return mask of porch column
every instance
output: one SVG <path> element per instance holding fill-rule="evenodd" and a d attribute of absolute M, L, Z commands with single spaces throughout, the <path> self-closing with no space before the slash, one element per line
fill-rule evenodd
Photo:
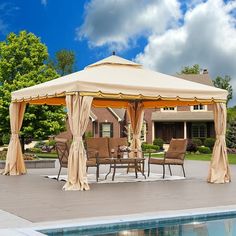
<path fill-rule="evenodd" d="M 184 121 L 184 139 L 187 139 L 187 123 L 188 122 Z"/>
<path fill-rule="evenodd" d="M 152 144 L 155 138 L 155 128 L 154 121 L 152 121 Z"/>

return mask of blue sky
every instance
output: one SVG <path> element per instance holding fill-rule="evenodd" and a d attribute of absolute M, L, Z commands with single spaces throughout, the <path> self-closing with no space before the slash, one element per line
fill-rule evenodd
<path fill-rule="evenodd" d="M 146 67 L 168 74 L 174 74 L 187 65 L 200 64 L 201 68 L 208 68 L 212 79 L 219 75 L 231 75 L 235 93 L 236 91 L 236 5 L 236 0 L 136 0 L 29 0 L 0 0 L 0 40 L 5 40 L 7 33 L 12 31 L 18 33 L 21 29 L 37 34 L 46 45 L 52 58 L 59 49 L 68 49 L 76 52 L 76 69 L 80 70 L 89 64 L 110 55 L 114 49 L 118 55 L 141 63 Z M 236 104 L 236 94 L 231 104 Z"/>

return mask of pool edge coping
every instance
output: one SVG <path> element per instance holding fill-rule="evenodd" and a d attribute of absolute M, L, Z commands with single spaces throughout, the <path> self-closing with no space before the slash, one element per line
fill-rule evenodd
<path fill-rule="evenodd" d="M 194 216 L 199 217 L 202 215 L 214 215 L 225 213 L 231 214 L 236 213 L 236 205 L 230 205 L 226 206 L 222 206 L 203 208 L 198 208 L 179 210 L 173 210 L 153 212 L 146 212 L 134 214 L 120 215 L 105 216 L 97 217 L 79 218 L 66 220 L 52 221 L 33 223 L 34 226 L 25 228 L 27 230 L 31 229 L 37 231 L 47 230 L 60 229 L 68 228 L 85 227 L 89 226 L 94 227 L 101 225 L 109 224 L 130 223 L 138 221 L 151 220 L 164 220 L 173 218 L 184 217 L 192 217 Z M 22 227 L 21 230 L 25 230 Z"/>

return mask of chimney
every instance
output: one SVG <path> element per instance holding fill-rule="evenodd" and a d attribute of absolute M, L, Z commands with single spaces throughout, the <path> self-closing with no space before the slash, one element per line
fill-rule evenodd
<path fill-rule="evenodd" d="M 114 52 L 113 50 L 112 55 L 116 55 L 115 50 Z"/>
<path fill-rule="evenodd" d="M 207 69 L 203 69 L 203 74 L 208 74 L 208 70 Z"/>

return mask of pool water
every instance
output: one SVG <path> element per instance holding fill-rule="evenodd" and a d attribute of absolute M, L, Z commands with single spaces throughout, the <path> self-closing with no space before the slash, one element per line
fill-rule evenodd
<path fill-rule="evenodd" d="M 149 236 L 153 235 L 164 236 L 236 236 L 236 212 L 234 213 L 225 213 L 221 214 L 213 215 L 187 216 L 179 218 L 171 218 L 150 220 L 131 222 L 127 222 L 103 225 L 88 226 L 68 228 L 61 228 L 57 229 L 45 230 L 39 231 L 49 236 L 75 236 L 79 235 L 84 236 L 97 236 L 101 235 L 106 236 Z"/>

